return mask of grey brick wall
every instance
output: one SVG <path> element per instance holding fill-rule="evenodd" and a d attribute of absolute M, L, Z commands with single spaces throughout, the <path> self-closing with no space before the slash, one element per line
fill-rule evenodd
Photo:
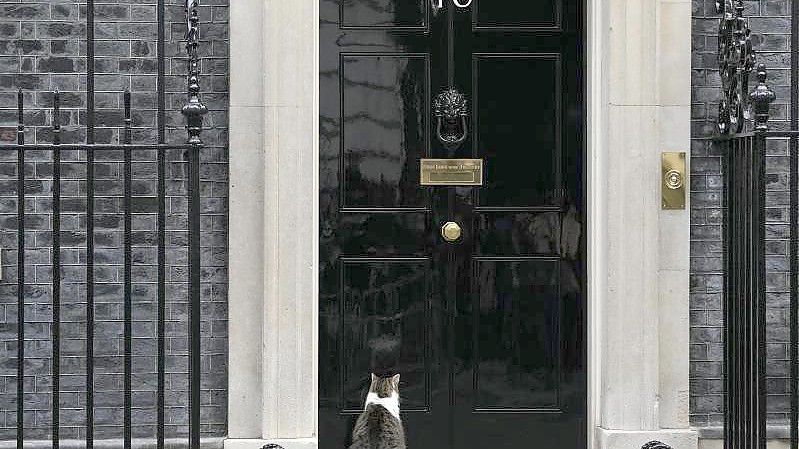
<path fill-rule="evenodd" d="M 709 140 L 714 135 L 720 87 L 716 58 L 719 16 L 715 14 L 714 0 L 693 0 L 692 98 L 691 219 L 691 274 L 690 397 L 691 423 L 696 426 L 719 426 L 722 419 L 722 359 L 723 355 L 722 324 L 722 203 L 721 150 Z M 768 394 L 768 407 L 771 424 L 786 424 L 787 399 L 788 281 L 788 176 L 787 141 L 776 139 L 768 142 L 767 173 L 767 246 Z M 767 64 L 769 71 L 769 83 L 779 98 L 772 106 L 772 128 L 787 129 L 790 73 L 790 2 L 786 0 L 760 0 L 744 2 L 759 60 Z"/>
<path fill-rule="evenodd" d="M 25 88 L 27 142 L 51 142 L 51 89 L 58 88 L 62 93 L 63 143 L 83 142 L 86 134 L 86 4 L 78 0 L 0 1 L 0 128 L 15 125 L 16 89 Z M 228 0 L 203 0 L 200 9 L 203 101 L 210 107 L 203 136 L 208 146 L 202 150 L 202 345 L 203 349 L 202 432 L 206 437 L 226 434 L 227 336 L 227 172 Z M 96 6 L 96 72 L 97 141 L 116 143 L 120 136 L 123 89 L 132 90 L 134 142 L 156 143 L 156 0 L 98 0 Z M 95 438 L 121 438 L 122 434 L 122 237 L 122 153 L 97 152 L 95 170 L 95 319 Z M 51 422 L 52 348 L 51 234 L 52 154 L 43 150 L 26 153 L 26 230 L 25 351 L 25 438 L 49 439 Z M 84 438 L 86 365 L 86 151 L 62 152 L 61 277 L 61 438 Z M 133 154 L 133 338 L 133 436 L 147 439 L 155 435 L 156 404 L 156 178 L 155 152 L 138 151 Z M 185 166 L 181 150 L 168 151 L 167 214 L 166 437 L 181 437 L 187 435 L 187 334 Z M 15 438 L 16 414 L 17 319 L 16 288 L 16 152 L 0 152 L 0 246 L 4 271 L 0 283 L 0 441 Z M 166 42 L 167 142 L 179 142 L 186 138 L 180 108 L 185 100 L 185 51 L 181 41 L 186 25 L 181 0 L 166 0 L 167 32 Z"/>

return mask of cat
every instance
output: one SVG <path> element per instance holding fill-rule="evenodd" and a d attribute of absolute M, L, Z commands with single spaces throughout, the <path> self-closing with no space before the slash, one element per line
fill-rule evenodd
<path fill-rule="evenodd" d="M 365 401 L 364 410 L 357 420 L 352 433 L 352 443 L 348 449 L 406 449 L 404 430 L 400 417 L 399 404 L 399 386 L 400 374 L 389 377 L 381 377 L 371 373 L 371 384 Z"/>

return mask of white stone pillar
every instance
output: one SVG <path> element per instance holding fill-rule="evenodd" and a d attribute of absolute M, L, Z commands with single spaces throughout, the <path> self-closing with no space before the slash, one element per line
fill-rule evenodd
<path fill-rule="evenodd" d="M 605 208 L 590 215 L 600 222 L 592 228 L 593 279 L 599 279 L 592 301 L 598 301 L 593 344 L 601 346 L 595 359 L 601 371 L 594 383 L 598 397 L 596 447 L 603 449 L 637 448 L 651 440 L 658 440 L 677 448 L 696 448 L 696 434 L 688 428 L 688 275 L 689 211 L 661 211 L 660 199 L 661 153 L 665 151 L 690 151 L 690 54 L 691 6 L 688 0 L 605 0 L 601 18 L 594 17 L 594 37 L 603 44 L 590 47 L 603 53 L 592 75 L 602 94 L 592 111 L 602 114 L 598 132 L 593 133 L 592 189 L 599 189 L 592 197 Z"/>
<path fill-rule="evenodd" d="M 683 429 L 689 427 L 689 335 L 690 327 L 689 304 L 690 216 L 690 194 L 687 199 L 685 211 L 659 211 L 659 351 L 661 363 L 659 371 L 659 423 L 661 428 L 672 429 Z M 658 14 L 658 58 L 657 62 L 658 82 L 658 138 L 661 151 L 683 151 L 687 153 L 686 161 L 690 173 L 691 105 L 691 23 L 692 5 L 690 0 L 660 0 Z"/>
<path fill-rule="evenodd" d="M 230 322 L 229 437 L 225 442 L 226 448 L 259 449 L 268 442 L 277 442 L 287 449 L 315 447 L 317 404 L 317 279 L 318 211 L 317 190 L 318 152 L 317 148 L 318 0 L 234 0 L 230 6 L 231 11 L 230 232 Z"/>
<path fill-rule="evenodd" d="M 262 369 L 263 361 L 262 340 L 264 308 L 265 211 L 266 191 L 264 132 L 265 128 L 263 0 L 234 0 L 230 6 L 230 43 L 231 47 L 229 161 L 230 181 L 229 222 L 229 365 L 228 434 L 229 438 L 260 438 L 262 433 L 263 389 Z"/>

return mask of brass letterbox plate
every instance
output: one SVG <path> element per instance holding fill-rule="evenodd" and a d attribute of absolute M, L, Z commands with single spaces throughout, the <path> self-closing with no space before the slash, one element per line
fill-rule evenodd
<path fill-rule="evenodd" d="M 686 192 L 687 184 L 686 161 L 686 152 L 664 152 L 662 155 L 662 180 L 661 184 L 662 200 L 662 210 L 681 210 L 686 208 Z"/>
<path fill-rule="evenodd" d="M 420 185 L 433 186 L 437 185 L 442 186 L 481 186 L 483 183 L 483 159 L 421 159 L 420 168 Z"/>

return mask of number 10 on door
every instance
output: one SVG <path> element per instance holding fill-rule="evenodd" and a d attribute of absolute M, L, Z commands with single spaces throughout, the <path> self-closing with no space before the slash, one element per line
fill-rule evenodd
<path fill-rule="evenodd" d="M 468 7 L 472 4 L 473 0 L 452 0 L 456 7 L 464 8 Z M 437 8 L 443 8 L 443 6 L 444 0 L 434 0 L 432 1 L 437 2 Z"/>

